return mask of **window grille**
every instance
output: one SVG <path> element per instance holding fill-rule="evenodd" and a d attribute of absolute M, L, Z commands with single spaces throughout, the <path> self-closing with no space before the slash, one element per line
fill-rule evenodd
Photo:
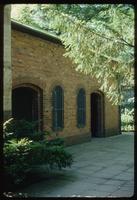
<path fill-rule="evenodd" d="M 84 127 L 86 123 L 86 101 L 85 90 L 81 88 L 78 93 L 77 98 L 77 126 L 80 128 Z"/>
<path fill-rule="evenodd" d="M 63 90 L 60 86 L 56 86 L 53 90 L 52 96 L 53 100 L 53 130 L 55 130 L 55 131 L 63 129 L 64 123 L 64 95 Z"/>

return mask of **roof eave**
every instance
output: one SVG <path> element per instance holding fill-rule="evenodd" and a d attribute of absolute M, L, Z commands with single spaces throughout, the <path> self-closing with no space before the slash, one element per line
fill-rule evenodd
<path fill-rule="evenodd" d="M 17 22 L 13 21 L 11 21 L 11 27 L 16 30 L 19 31 L 30 34 L 37 37 L 42 38 L 42 39 L 50 41 L 57 44 L 63 45 L 60 39 L 50 34 L 46 33 L 40 31 L 30 27 L 31 26 L 27 26 Z"/>

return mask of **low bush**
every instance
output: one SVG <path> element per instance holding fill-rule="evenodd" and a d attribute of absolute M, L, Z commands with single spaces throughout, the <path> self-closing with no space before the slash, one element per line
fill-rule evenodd
<path fill-rule="evenodd" d="M 48 132 L 38 131 L 37 130 L 37 126 L 38 122 L 37 121 L 29 122 L 25 120 L 16 120 L 12 118 L 10 119 L 4 123 L 4 130 L 5 140 L 7 140 L 15 138 L 20 139 L 26 137 L 24 138 L 29 138 L 31 140 L 37 141 L 42 140 L 45 138 L 43 137 L 49 134 Z"/>
<path fill-rule="evenodd" d="M 43 164 L 47 165 L 49 169 L 53 169 L 54 167 L 60 169 L 68 167 L 70 167 L 73 161 L 72 156 L 70 153 L 66 152 L 66 151 L 62 145 L 56 145 L 54 144 L 50 145 L 46 143 L 48 142 L 37 142 L 31 141 L 25 138 L 24 139 L 16 140 L 11 140 L 4 145 L 5 164 L 5 168 L 7 173 L 10 178 L 14 183 L 15 184 L 19 184 L 24 181 L 28 173 L 30 172 L 34 165 L 38 165 Z"/>
<path fill-rule="evenodd" d="M 20 184 L 24 183 L 27 176 L 30 173 L 34 166 L 44 164 L 49 169 L 57 168 L 60 169 L 68 167 L 72 167 L 71 166 L 73 162 L 73 158 L 71 154 L 65 150 L 64 145 L 64 140 L 61 138 L 57 138 L 50 140 L 42 140 L 43 136 L 43 132 L 40 136 L 40 134 L 36 132 L 31 132 L 32 130 L 29 125 L 31 125 L 30 124 L 23 121 L 22 120 L 18 125 L 16 120 L 10 119 L 12 120 L 8 120 L 8 122 L 4 124 L 5 139 L 4 148 L 4 156 L 5 176 L 6 182 L 9 183 L 16 185 L 20 185 Z M 19 125 L 20 123 L 23 130 L 21 133 L 27 138 L 22 138 L 22 136 L 19 131 L 20 129 Z M 30 134 L 27 137 L 24 130 L 26 129 L 30 131 L 26 132 Z M 23 127 L 22 123 L 26 125 Z M 49 132 L 46 133 L 49 134 Z"/>
<path fill-rule="evenodd" d="M 125 110 L 124 108 L 121 114 L 121 129 L 124 131 L 134 131 L 134 109 L 130 110 L 125 108 Z"/>
<path fill-rule="evenodd" d="M 64 146 L 64 139 L 62 138 L 56 138 L 51 140 L 45 141 L 47 142 L 47 146 L 57 145 L 60 146 Z"/>
<path fill-rule="evenodd" d="M 20 138 L 24 137 L 28 137 L 35 132 L 36 126 L 37 126 L 37 122 L 29 122 L 25 120 L 16 120 L 12 118 L 10 119 L 4 123 L 4 133 L 13 133 L 15 137 Z"/>
<path fill-rule="evenodd" d="M 31 170 L 30 166 L 28 162 L 28 155 L 30 151 L 30 143 L 33 142 L 29 140 L 25 138 L 19 140 L 13 139 L 7 142 L 5 142 L 4 147 L 4 160 L 5 172 L 8 183 L 10 180 L 10 182 L 15 184 L 19 184 L 25 180 L 27 173 Z"/>

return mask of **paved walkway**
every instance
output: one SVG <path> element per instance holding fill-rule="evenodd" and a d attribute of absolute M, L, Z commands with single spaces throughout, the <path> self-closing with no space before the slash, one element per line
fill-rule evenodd
<path fill-rule="evenodd" d="M 32 185 L 22 189 L 20 192 L 28 193 L 29 196 L 34 197 L 82 197 L 86 196 L 99 197 L 131 197 L 134 193 L 134 138 L 133 134 L 126 134 L 105 138 L 93 138 L 91 142 L 75 145 L 66 148 L 69 152 L 73 153 L 75 161 L 72 168 L 63 170 L 61 172 L 57 172 L 47 178 L 46 180 L 38 182 Z"/>

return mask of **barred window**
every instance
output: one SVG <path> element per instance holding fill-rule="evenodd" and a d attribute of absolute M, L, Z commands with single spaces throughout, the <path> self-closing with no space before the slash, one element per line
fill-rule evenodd
<path fill-rule="evenodd" d="M 84 127 L 86 123 L 86 101 L 85 90 L 81 88 L 78 93 L 77 98 L 77 126 L 80 128 Z"/>
<path fill-rule="evenodd" d="M 52 96 L 53 104 L 53 130 L 58 131 L 56 130 L 61 130 L 63 128 L 64 124 L 64 95 L 63 90 L 60 86 L 56 86 L 53 90 Z"/>

